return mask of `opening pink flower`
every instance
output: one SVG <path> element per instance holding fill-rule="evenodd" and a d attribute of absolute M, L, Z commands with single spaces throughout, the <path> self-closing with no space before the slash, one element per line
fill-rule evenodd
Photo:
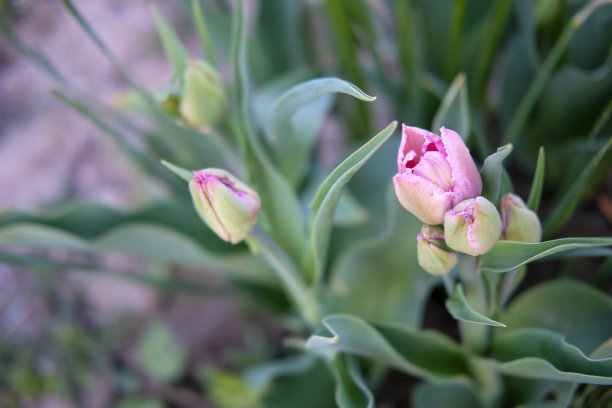
<path fill-rule="evenodd" d="M 443 223 L 445 213 L 459 203 L 467 199 L 477 197 L 482 192 L 482 183 L 479 173 L 466 145 L 457 133 L 449 129 L 442 127 L 439 135 L 419 128 L 403 125 L 402 138 L 398 153 L 398 172 L 393 179 L 396 194 L 401 204 L 423 222 L 434 225 Z"/>

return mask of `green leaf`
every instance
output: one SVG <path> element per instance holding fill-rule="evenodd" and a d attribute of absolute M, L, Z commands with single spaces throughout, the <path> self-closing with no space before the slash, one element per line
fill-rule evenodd
<path fill-rule="evenodd" d="M 326 259 L 333 218 L 340 197 L 345 187 L 352 177 L 393 133 L 397 126 L 397 122 L 393 122 L 334 169 L 318 190 L 311 205 L 313 216 L 311 224 L 311 231 L 310 244 L 307 256 L 308 261 L 312 261 L 314 282 L 319 282 L 322 277 Z"/>
<path fill-rule="evenodd" d="M 211 65 L 216 66 L 216 61 L 213 43 L 211 38 L 203 11 L 199 0 L 191 0 L 191 9 L 194 23 L 196 27 L 204 55 Z"/>
<path fill-rule="evenodd" d="M 496 360 L 484 360 L 484 363 L 490 365 L 504 374 L 528 378 L 587 383 L 595 384 L 612 385 L 612 358 L 602 359 L 593 359 L 588 357 L 576 346 L 566 343 L 562 335 L 543 329 L 518 329 L 499 336 L 492 342 L 492 351 Z"/>
<path fill-rule="evenodd" d="M 589 186 L 589 179 L 597 168 L 601 160 L 612 144 L 612 136 L 603 147 L 602 146 L 590 161 L 570 187 L 564 190 L 559 198 L 555 200 L 555 204 L 543 224 L 543 233 L 545 236 L 553 234 L 566 224 L 576 208 L 583 193 Z"/>
<path fill-rule="evenodd" d="M 239 376 L 231 372 L 219 370 L 211 368 L 205 368 L 198 373 L 205 388 L 207 394 L 217 407 L 222 408 L 261 408 L 260 393 L 257 392 Z"/>
<path fill-rule="evenodd" d="M 529 196 L 527 202 L 527 206 L 532 210 L 536 212 L 538 210 L 542 193 L 544 181 L 545 163 L 545 151 L 542 145 L 539 150 L 534 177 L 531 188 Z"/>
<path fill-rule="evenodd" d="M 436 131 L 443 126 L 456 131 L 465 142 L 469 139 L 471 127 L 470 122 L 469 103 L 468 99 L 466 77 L 464 73 L 459 73 L 455 78 L 445 95 L 441 104 L 433 119 L 432 130 Z"/>
<path fill-rule="evenodd" d="M 480 314 L 473 310 L 466 298 L 461 284 L 457 284 L 453 296 L 447 299 L 445 303 L 447 309 L 454 318 L 466 322 L 495 326 L 506 327 L 506 325 L 498 322 Z"/>
<path fill-rule="evenodd" d="M 338 353 L 348 353 L 371 359 L 415 376 L 431 380 L 458 380 L 468 373 L 467 363 L 459 345 L 448 338 L 437 332 L 426 330 L 418 330 L 397 326 L 372 325 L 357 317 L 348 315 L 332 315 L 323 319 L 324 326 L 332 333 L 333 337 L 312 336 L 307 340 L 306 348 L 320 351 L 325 355 L 334 356 Z"/>
<path fill-rule="evenodd" d="M 494 153 L 487 157 L 484 162 L 480 172 L 483 180 L 483 189 L 482 196 L 486 198 L 496 206 L 498 205 L 501 188 L 501 178 L 503 167 L 503 161 L 511 152 L 513 148 L 511 144 L 506 145 L 498 148 L 496 153 Z"/>
<path fill-rule="evenodd" d="M 179 264 L 204 269 L 228 278 L 257 283 L 267 283 L 274 286 L 276 281 L 266 266 L 247 252 L 225 255 L 219 254 L 204 248 L 197 242 L 169 228 L 148 223 L 131 222 L 108 230 L 94 239 L 84 239 L 60 229 L 27 223 L 20 223 L 0 228 L 0 245 L 26 245 L 47 248 L 61 248 L 70 250 L 100 253 L 120 253 L 137 257 L 152 262 L 162 262 Z"/>
<path fill-rule="evenodd" d="M 330 78 L 320 78 L 307 81 L 293 87 L 280 96 L 273 107 L 269 117 L 269 126 L 268 135 L 272 141 L 277 141 L 285 135 L 289 127 L 290 120 L 298 110 L 319 96 L 332 93 L 343 93 L 368 102 L 374 101 L 376 98 L 368 95 L 354 85 L 338 78 L 328 77 Z"/>
<path fill-rule="evenodd" d="M 277 360 L 266 362 L 262 364 L 248 368 L 244 375 L 245 380 L 255 389 L 262 391 L 269 387 L 278 378 L 284 376 L 299 376 L 311 370 L 316 362 L 315 356 L 309 353 L 303 353 Z"/>
<path fill-rule="evenodd" d="M 175 75 L 178 79 L 182 87 L 183 75 L 186 68 L 186 62 L 188 58 L 188 55 L 181 42 L 179 37 L 170 25 L 161 14 L 155 4 L 151 4 L 151 11 L 152 11 L 165 54 L 170 61 L 175 71 Z"/>
<path fill-rule="evenodd" d="M 340 408 L 374 408 L 375 405 L 374 396 L 370 390 L 362 374 L 357 361 L 354 357 L 340 354 L 333 360 L 333 367 L 336 379 L 336 402 Z"/>
<path fill-rule="evenodd" d="M 161 163 L 163 165 L 179 177 L 189 183 L 193 178 L 194 177 L 193 172 L 164 160 L 162 160 Z"/>
<path fill-rule="evenodd" d="M 599 247 L 612 245 L 612 238 L 565 238 L 537 243 L 525 243 L 509 241 L 498 241 L 493 248 L 481 257 L 482 269 L 494 272 L 505 272 L 522 265 L 545 257 L 551 255 L 565 251 L 581 248 Z"/>
<path fill-rule="evenodd" d="M 412 393 L 411 400 L 415 408 L 449 407 L 458 408 L 470 408 L 479 407 L 480 404 L 473 391 L 466 384 L 452 384 L 444 383 L 440 384 L 430 383 L 421 383 L 417 385 Z"/>
<path fill-rule="evenodd" d="M 142 334 L 138 343 L 136 352 L 139 360 L 146 372 L 161 381 L 171 382 L 178 379 L 185 371 L 187 360 L 187 354 L 185 350 L 177 341 L 174 337 L 170 327 L 163 320 L 154 320 L 149 325 L 146 331 Z"/>
<path fill-rule="evenodd" d="M 575 345 L 588 354 L 604 342 L 612 337 L 612 298 L 600 291 L 590 286 L 575 280 L 563 279 L 548 282 L 535 286 L 522 294 L 512 302 L 507 311 L 501 316 L 511 329 L 535 327 L 547 329 L 563 334 L 571 344 Z"/>
<path fill-rule="evenodd" d="M 129 397 L 127 398 L 123 398 L 116 402 L 115 408 L 165 408 L 166 406 L 165 404 L 154 398 L 142 397 Z"/>
<path fill-rule="evenodd" d="M 326 308 L 331 313 L 349 313 L 373 321 L 391 322 L 416 327 L 420 326 L 424 307 L 432 288 L 439 283 L 439 279 L 425 272 L 417 263 L 415 239 L 423 224 L 399 204 L 391 182 L 387 182 L 387 190 L 377 188 L 377 197 L 384 196 L 387 208 L 383 207 L 378 211 L 387 213 L 384 229 L 378 233 L 373 232 L 364 239 L 351 238 L 350 243 L 338 256 L 331 269 L 329 283 L 326 287 Z M 359 175 L 370 176 L 365 170 Z M 374 156 L 377 161 L 384 157 Z M 376 182 L 376 178 L 369 182 Z"/>

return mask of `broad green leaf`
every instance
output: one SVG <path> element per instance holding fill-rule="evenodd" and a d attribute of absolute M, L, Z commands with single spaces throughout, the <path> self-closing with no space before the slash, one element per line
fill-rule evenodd
<path fill-rule="evenodd" d="M 186 68 L 186 62 L 188 58 L 188 55 L 181 42 L 179 37 L 170 25 L 161 14 L 156 6 L 152 3 L 151 8 L 155 21 L 160 39 L 166 55 L 173 67 L 180 84 L 183 82 L 183 74 Z"/>
<path fill-rule="evenodd" d="M 212 66 L 217 66 L 216 61 L 213 43 L 200 2 L 202 0 L 191 0 L 191 9 L 193 20 L 197 30 L 201 46 L 205 57 Z"/>
<path fill-rule="evenodd" d="M 374 101 L 376 98 L 368 95 L 354 85 L 350 83 L 337 78 L 329 77 L 331 78 L 320 78 L 307 81 L 293 87 L 280 96 L 273 107 L 269 117 L 269 126 L 268 135 L 272 141 L 277 141 L 284 136 L 288 130 L 290 121 L 293 116 L 299 109 L 319 96 L 332 93 L 343 93 L 368 102 Z"/>
<path fill-rule="evenodd" d="M 333 356 L 339 353 L 347 353 L 371 359 L 415 376 L 431 380 L 462 380 L 468 371 L 467 363 L 459 345 L 448 338 L 437 332 L 426 330 L 418 330 L 397 326 L 372 325 L 357 317 L 348 315 L 332 315 L 323 319 L 324 326 L 332 333 L 332 337 L 327 337 L 315 335 L 310 337 L 306 345 L 308 349 L 321 351 L 324 355 Z"/>
<path fill-rule="evenodd" d="M 88 273 L 109 275 L 115 278 L 148 286 L 156 290 L 165 291 L 174 291 L 188 294 L 204 296 L 228 296 L 228 289 L 203 284 L 188 280 L 174 278 L 170 276 L 152 276 L 155 274 L 143 273 L 139 269 L 138 271 L 113 268 L 109 268 L 98 262 L 69 261 L 65 262 L 56 260 L 52 258 L 32 255 L 20 255 L 9 253 L 0 252 L 0 262 L 13 265 L 19 265 L 27 268 L 31 270 L 63 274 L 67 271 L 74 273 Z"/>
<path fill-rule="evenodd" d="M 284 376 L 299 376 L 311 370 L 316 362 L 316 357 L 309 353 L 303 353 L 277 360 L 266 362 L 262 364 L 248 368 L 243 376 L 248 383 L 255 389 L 260 390 L 264 390 L 270 386 L 277 378 Z"/>
<path fill-rule="evenodd" d="M 194 177 L 193 172 L 162 159 L 161 163 L 180 178 L 189 183 L 193 178 Z"/>
<path fill-rule="evenodd" d="M 489 359 L 483 361 L 505 374 L 534 379 L 542 379 L 597 384 L 612 385 L 612 358 L 600 359 L 593 359 L 588 357 L 577 347 L 566 342 L 560 334 L 543 329 L 518 329 L 499 336 L 492 342 L 492 352 L 495 360 Z"/>
<path fill-rule="evenodd" d="M 466 322 L 495 326 L 506 327 L 506 325 L 498 322 L 480 314 L 473 310 L 466 298 L 461 284 L 457 284 L 453 296 L 447 299 L 445 303 L 447 309 L 454 318 Z"/>
<path fill-rule="evenodd" d="M 416 238 L 423 224 L 399 204 L 391 182 L 388 182 L 386 191 L 376 187 L 377 197 L 384 196 L 386 205 L 378 211 L 386 214 L 385 228 L 379 233 L 375 230 L 364 239 L 358 240 L 352 237 L 347 247 L 336 256 L 337 260 L 332 265 L 325 298 L 327 310 L 334 313 L 349 313 L 371 321 L 395 323 L 418 327 L 421 323 L 423 308 L 432 288 L 439 283 L 439 279 L 425 272 L 417 263 Z M 357 175 L 370 176 L 365 171 Z"/>
<path fill-rule="evenodd" d="M 527 206 L 532 210 L 536 212 L 538 210 L 542 193 L 544 181 L 545 163 L 545 151 L 542 145 L 539 150 L 536 166 L 536 168 L 529 196 L 527 202 Z"/>
<path fill-rule="evenodd" d="M 454 80 L 446 93 L 440 106 L 434 117 L 432 125 L 432 130 L 436 133 L 442 126 L 456 131 L 462 137 L 464 141 L 467 141 L 470 135 L 471 126 L 470 125 L 470 117 L 466 78 L 465 74 L 459 73 Z"/>
<path fill-rule="evenodd" d="M 197 373 L 206 390 L 206 393 L 214 403 L 216 407 L 223 408 L 261 408 L 261 393 L 254 389 L 239 376 L 231 372 L 219 370 L 211 368 L 206 368 Z"/>
<path fill-rule="evenodd" d="M 555 200 L 555 204 L 543 224 L 543 232 L 544 236 L 551 235 L 565 225 L 573 213 L 583 193 L 589 186 L 589 179 L 596 169 L 601 160 L 612 144 L 612 136 L 605 145 L 597 152 L 570 187 L 564 190 L 561 196 Z"/>
<path fill-rule="evenodd" d="M 482 196 L 486 198 L 497 206 L 501 189 L 501 178 L 503 167 L 503 161 L 511 152 L 513 148 L 511 144 L 510 144 L 497 148 L 497 152 L 492 154 L 486 158 L 480 171 L 483 181 L 483 189 Z"/>
<path fill-rule="evenodd" d="M 458 408 L 472 408 L 479 407 L 480 404 L 472 389 L 464 384 L 440 383 L 441 384 L 431 383 L 420 383 L 413 390 L 411 398 L 412 403 L 415 408 L 449 407 Z"/>
<path fill-rule="evenodd" d="M 498 241 L 493 248 L 481 257 L 482 266 L 483 270 L 488 270 L 494 272 L 505 272 L 527 263 L 558 253 L 565 251 L 581 248 L 612 246 L 612 238 L 564 238 L 560 239 L 538 243 L 525 243 L 509 241 Z"/>
<path fill-rule="evenodd" d="M 170 327 L 163 321 L 158 319 L 151 322 L 146 330 L 142 334 L 137 345 L 136 352 L 140 363 L 147 373 L 159 380 L 169 382 L 176 380 L 184 373 L 187 361 L 187 354 L 185 350 L 178 342 L 175 338 Z"/>
<path fill-rule="evenodd" d="M 128 397 L 120 399 L 116 404 L 114 408 L 164 408 L 167 406 L 158 400 L 152 397 Z"/>
<path fill-rule="evenodd" d="M 513 301 L 508 310 L 500 316 L 510 329 L 534 327 L 549 329 L 564 335 L 568 341 L 589 354 L 597 347 L 612 337 L 612 298 L 589 285 L 573 280 L 564 279 L 547 282 L 534 287 L 526 291 Z"/>
<path fill-rule="evenodd" d="M 292 117 L 287 131 L 278 142 L 278 147 L 275 152 L 277 166 L 279 170 L 288 180 L 294 186 L 299 187 L 307 175 L 312 159 L 313 152 L 316 146 L 321 128 L 333 105 L 334 98 L 332 95 L 326 94 L 312 101 L 302 108 Z"/>
<path fill-rule="evenodd" d="M 266 266 L 246 251 L 230 255 L 221 255 L 204 248 L 192 239 L 164 226 L 147 223 L 131 222 L 108 230 L 94 239 L 87 240 L 59 229 L 27 223 L 20 223 L 0 228 L 0 245 L 25 245 L 48 248 L 61 248 L 71 250 L 101 253 L 119 253 L 139 257 L 152 262 L 163 262 L 180 264 L 198 268 L 203 268 L 212 273 L 217 273 L 228 278 L 263 284 L 268 283 L 274 285 L 275 280 Z"/>
<path fill-rule="evenodd" d="M 336 356 L 333 362 L 333 366 L 336 379 L 336 402 L 340 408 L 374 408 L 375 404 L 373 393 L 370 390 L 362 374 L 357 361 L 354 357 L 341 354 Z"/>
<path fill-rule="evenodd" d="M 311 230 L 310 245 L 306 256 L 309 266 L 313 267 L 314 281 L 319 282 L 322 277 L 326 261 L 327 251 L 334 213 L 342 192 L 352 177 L 367 161 L 386 140 L 392 135 L 396 128 L 398 122 L 393 122 L 383 130 L 336 167 L 320 187 L 311 205 L 313 216 L 311 224 Z"/>
<path fill-rule="evenodd" d="M 334 380 L 328 367 L 320 360 L 316 360 L 312 366 L 308 371 L 300 373 L 292 373 L 276 378 L 274 382 L 268 389 L 262 399 L 262 408 L 311 408 L 315 407 L 319 408 L 336 408 L 334 397 Z"/>
<path fill-rule="evenodd" d="M 233 17 L 231 58 L 231 62 L 234 75 L 233 98 L 233 106 L 236 110 L 235 114 L 239 127 L 238 132 L 246 148 L 247 170 L 249 174 L 249 181 L 260 196 L 262 204 L 260 216 L 264 225 L 269 225 L 269 232 L 272 237 L 289 255 L 295 261 L 300 260 L 302 255 L 305 242 L 302 219 L 299 203 L 294 190 L 284 177 L 272 166 L 262 147 L 251 122 L 250 97 L 249 79 L 247 61 L 247 14 L 243 0 L 239 0 Z"/>

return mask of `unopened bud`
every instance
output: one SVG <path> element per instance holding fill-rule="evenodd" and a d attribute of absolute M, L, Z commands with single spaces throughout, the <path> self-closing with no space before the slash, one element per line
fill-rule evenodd
<path fill-rule="evenodd" d="M 502 239 L 521 242 L 532 243 L 540 242 L 542 233 L 540 221 L 536 213 L 528 208 L 519 196 L 512 194 L 507 194 L 502 197 L 500 203 L 503 229 Z"/>
<path fill-rule="evenodd" d="M 425 271 L 434 275 L 443 275 L 450 272 L 457 262 L 457 257 L 455 253 L 449 249 L 444 240 L 444 229 L 440 226 L 436 226 L 424 225 L 420 233 L 417 237 L 417 256 L 419 264 Z"/>
<path fill-rule="evenodd" d="M 249 235 L 257 221 L 260 207 L 260 199 L 257 193 L 232 175 L 222 169 L 209 168 L 194 172 L 194 178 L 189 182 L 189 187 L 196 211 L 209 227 L 222 239 L 234 244 L 243 240 Z"/>
<path fill-rule="evenodd" d="M 494 205 L 490 201 L 480 196 L 473 199 L 469 199 L 460 203 L 450 210 L 445 214 L 444 227 L 445 240 L 449 247 L 460 252 L 475 256 L 483 254 L 489 251 L 500 238 L 502 227 L 500 215 Z"/>
<path fill-rule="evenodd" d="M 179 110 L 182 117 L 191 125 L 196 127 L 200 127 L 213 125 L 221 119 L 228 109 L 228 100 L 223 82 L 216 69 L 205 62 L 201 61 L 188 61 L 183 77 L 184 81 L 183 91 L 180 99 Z"/>

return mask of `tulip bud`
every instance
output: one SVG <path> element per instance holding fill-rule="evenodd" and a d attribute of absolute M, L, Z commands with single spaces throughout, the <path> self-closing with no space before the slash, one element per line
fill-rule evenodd
<path fill-rule="evenodd" d="M 464 200 L 478 196 L 482 190 L 482 181 L 475 164 L 464 142 L 456 132 L 442 127 L 439 135 L 414 127 L 409 127 L 404 125 L 397 160 L 398 172 L 393 178 L 396 195 L 401 204 L 423 222 L 431 225 L 442 224 L 446 212 Z"/>
<path fill-rule="evenodd" d="M 483 254 L 489 251 L 495 244 L 499 240 L 502 229 L 501 218 L 494 205 L 490 201 L 480 196 L 473 199 L 469 199 L 460 203 L 446 213 L 444 223 L 444 233 L 446 242 L 451 249 L 474 256 Z"/>
<path fill-rule="evenodd" d="M 536 213 L 528 208 L 519 196 L 512 194 L 507 194 L 502 197 L 500 203 L 503 229 L 502 239 L 521 242 L 534 243 L 540 242 L 542 233 L 540 222 Z"/>
<path fill-rule="evenodd" d="M 189 182 L 189 187 L 196 211 L 204 221 L 221 239 L 235 244 L 245 239 L 250 233 L 257 221 L 260 207 L 260 199 L 257 193 L 232 175 L 222 169 L 209 168 L 194 172 L 194 178 Z"/>
<path fill-rule="evenodd" d="M 425 271 L 434 275 L 443 275 L 449 273 L 451 269 L 457 264 L 457 255 L 449 249 L 444 240 L 444 229 L 440 226 L 434 226 L 424 225 L 420 233 L 417 237 L 417 256 L 419 264 Z"/>
<path fill-rule="evenodd" d="M 188 61 L 183 77 L 184 85 L 179 106 L 179 111 L 183 118 L 191 125 L 197 127 L 209 126 L 214 124 L 220 120 L 228 109 L 228 100 L 222 79 L 214 68 L 205 62 L 201 61 Z"/>

